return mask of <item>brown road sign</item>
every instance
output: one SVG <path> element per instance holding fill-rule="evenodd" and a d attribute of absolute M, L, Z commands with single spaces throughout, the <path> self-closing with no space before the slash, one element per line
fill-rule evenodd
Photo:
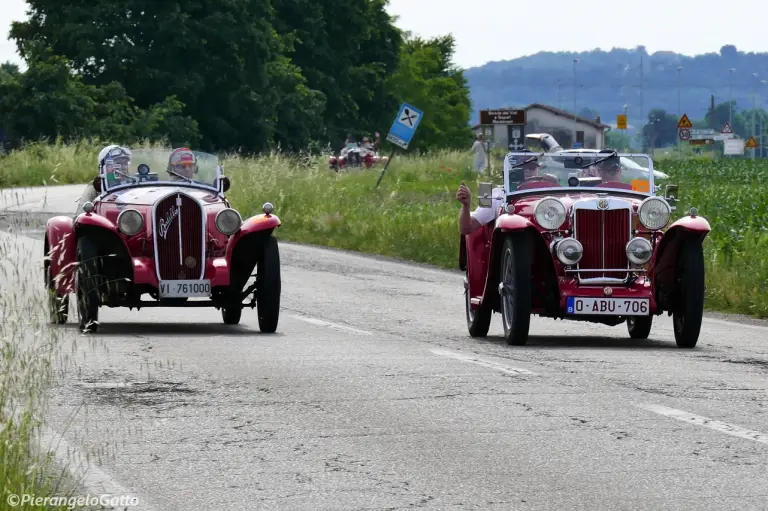
<path fill-rule="evenodd" d="M 756 140 L 753 136 L 750 136 L 745 145 L 745 148 L 753 149 L 758 147 L 758 144 Z"/>
<path fill-rule="evenodd" d="M 499 109 L 495 110 L 480 110 L 480 124 L 483 125 L 505 124 L 512 125 L 526 125 L 526 114 L 525 110 L 519 109 Z"/>
<path fill-rule="evenodd" d="M 714 139 L 693 139 L 689 141 L 690 145 L 710 145 L 714 144 Z"/>

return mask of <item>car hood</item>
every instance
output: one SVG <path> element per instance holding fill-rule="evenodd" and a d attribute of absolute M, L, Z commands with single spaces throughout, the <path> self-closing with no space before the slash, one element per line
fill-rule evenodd
<path fill-rule="evenodd" d="M 205 203 L 213 203 L 221 201 L 215 192 L 201 189 L 181 186 L 142 186 L 140 187 L 123 189 L 107 194 L 101 201 L 105 203 L 114 203 L 120 205 L 144 205 L 148 206 L 152 205 L 169 194 L 175 192 L 180 192 L 191 196 Z"/>

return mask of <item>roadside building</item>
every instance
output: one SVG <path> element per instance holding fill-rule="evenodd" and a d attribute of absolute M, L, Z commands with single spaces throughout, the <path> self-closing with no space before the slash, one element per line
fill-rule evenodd
<path fill-rule="evenodd" d="M 595 119 L 587 119 L 547 105 L 539 104 L 532 104 L 524 108 L 527 122 L 525 126 L 503 125 L 494 125 L 493 130 L 493 137 L 496 147 L 506 148 L 510 144 L 518 144 L 514 149 L 523 149 L 525 134 L 548 133 L 565 149 L 577 147 L 601 149 L 605 148 L 605 134 L 611 129 L 609 125 L 602 123 L 599 118 Z M 482 126 L 478 124 L 473 127 L 474 133 L 482 133 Z"/>

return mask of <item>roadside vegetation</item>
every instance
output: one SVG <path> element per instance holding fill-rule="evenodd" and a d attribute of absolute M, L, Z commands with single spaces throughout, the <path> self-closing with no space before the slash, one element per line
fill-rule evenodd
<path fill-rule="evenodd" d="M 67 487 L 72 488 L 61 467 L 54 465 L 42 449 L 56 446 L 40 445 L 36 442 L 45 405 L 45 393 L 54 374 L 52 361 L 56 359 L 59 340 L 53 330 L 47 326 L 43 301 L 42 272 L 37 270 L 28 255 L 28 249 L 17 245 L 12 238 L 3 235 L 0 239 L 0 281 L 3 285 L 0 295 L 0 490 L 0 510 L 43 510 L 66 509 L 66 506 L 37 505 L 21 500 L 25 494 L 34 497 L 58 496 L 69 497 Z"/>
<path fill-rule="evenodd" d="M 471 156 L 469 152 L 443 151 L 426 156 L 396 154 L 379 188 L 375 187 L 381 169 L 334 172 L 329 170 L 323 158 L 288 158 L 278 153 L 252 158 L 224 155 L 223 162 L 233 184 L 228 196 L 244 216 L 259 213 L 263 202 L 273 202 L 276 213 L 284 222 L 278 234 L 281 239 L 398 257 L 448 268 L 457 268 L 459 235 L 456 226 L 457 205 L 454 194 L 462 179 L 476 192 L 478 182 L 488 179 L 470 171 Z M 656 167 L 671 175 L 673 183 L 679 184 L 681 200 L 674 215 L 682 217 L 693 205 L 710 223 L 713 230 L 706 241 L 707 277 L 707 306 L 714 310 L 768 317 L 768 228 L 768 162 L 760 160 L 664 157 L 656 160 Z M 0 158 L 0 187 L 88 182 L 93 176 L 98 145 L 80 144 L 33 145 Z"/>

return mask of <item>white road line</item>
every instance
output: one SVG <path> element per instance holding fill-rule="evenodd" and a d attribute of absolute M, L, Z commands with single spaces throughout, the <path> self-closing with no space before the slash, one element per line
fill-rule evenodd
<path fill-rule="evenodd" d="M 374 333 L 357 329 L 347 326 L 325 321 L 311 317 L 295 315 L 290 315 L 289 317 L 312 324 L 326 327 L 334 329 L 362 335 L 372 336 Z"/>
<path fill-rule="evenodd" d="M 751 430 L 735 425 L 719 421 L 661 405 L 649 404 L 639 404 L 638 407 L 669 417 L 685 422 L 708 428 L 723 433 L 740 438 L 754 441 L 768 445 L 768 435 L 757 431 Z"/>
<path fill-rule="evenodd" d="M 453 351 L 440 349 L 432 349 L 431 352 L 437 355 L 453 358 L 461 361 L 471 363 L 503 372 L 509 374 L 518 374 L 535 375 L 538 374 L 526 369 L 509 366 L 507 365 L 480 359 L 474 356 Z"/>

